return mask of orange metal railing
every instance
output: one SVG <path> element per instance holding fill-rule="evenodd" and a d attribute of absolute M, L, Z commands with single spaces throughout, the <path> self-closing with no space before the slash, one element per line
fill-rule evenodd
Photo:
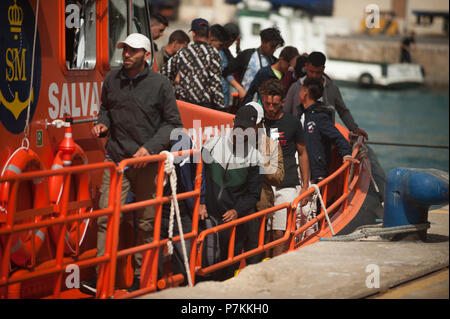
<path fill-rule="evenodd" d="M 300 195 L 291 203 L 285 203 L 235 220 L 212 228 L 204 231 L 199 234 L 198 241 L 199 248 L 197 253 L 196 270 L 196 274 L 201 275 L 205 275 L 231 265 L 244 259 L 271 249 L 276 246 L 286 244 L 288 245 L 288 251 L 291 251 L 303 245 L 313 236 L 325 230 L 327 224 L 323 223 L 318 231 L 311 236 L 296 244 L 296 237 L 316 223 L 321 223 L 325 217 L 325 213 L 322 206 L 322 212 L 315 218 L 296 230 L 295 225 L 298 204 L 303 199 L 308 197 L 314 193 L 314 188 L 310 187 L 306 192 Z M 201 263 L 203 244 L 206 236 L 217 232 L 231 229 L 228 252 L 228 258 L 213 265 L 202 268 Z M 341 209 L 346 210 L 349 196 L 349 190 L 354 188 L 359 178 L 359 169 L 355 166 L 355 172 L 349 187 L 349 174 L 351 163 L 347 161 L 332 174 L 318 184 L 319 187 L 323 187 L 323 200 L 326 205 L 327 193 L 327 186 L 337 178 L 343 175 L 345 178 L 342 194 L 326 211 L 330 214 L 343 204 Z M 234 254 L 235 235 L 237 226 L 248 222 L 255 219 L 260 219 L 259 243 L 257 248 L 235 255 Z M 264 228 L 266 215 L 283 208 L 287 208 L 287 221 L 286 230 L 283 237 L 268 243 L 264 244 Z M 358 154 L 360 147 L 357 143 L 351 155 L 354 157 Z M 353 164 L 358 167 L 361 164 Z M 357 140 L 361 143 L 361 138 Z"/>
<path fill-rule="evenodd" d="M 122 161 L 119 165 L 118 170 L 119 178 L 116 187 L 117 198 L 121 198 L 123 174 L 125 167 L 139 163 L 149 163 L 158 162 L 157 185 L 155 198 L 143 201 L 122 205 L 117 200 L 114 210 L 114 226 L 112 244 L 112 260 L 105 268 L 100 271 L 100 276 L 103 280 L 102 291 L 97 296 L 101 298 L 114 297 L 115 275 L 117 263 L 117 259 L 137 253 L 142 253 L 141 280 L 140 289 L 128 294 L 119 296 L 116 298 L 131 298 L 155 291 L 156 291 L 158 283 L 157 279 L 158 271 L 159 249 L 167 245 L 168 239 L 160 240 L 162 209 L 162 205 L 171 201 L 171 196 L 163 196 L 164 164 L 166 157 L 165 155 L 154 155 L 150 157 L 139 159 L 127 159 Z M 143 208 L 151 205 L 155 206 L 155 217 L 153 235 L 153 242 L 118 251 L 118 241 L 120 214 Z M 184 239 L 192 241 L 190 256 L 190 260 L 195 260 L 195 250 L 198 231 L 198 212 L 200 201 L 201 178 L 202 162 L 197 163 L 196 173 L 195 186 L 193 191 L 177 194 L 178 200 L 194 197 L 193 226 L 192 231 L 184 235 Z M 190 150 L 174 153 L 175 157 L 184 156 L 192 156 L 201 152 L 197 150 Z M 165 287 L 165 281 L 180 281 L 179 275 L 174 278 L 163 279 L 160 285 Z M 180 236 L 176 236 L 171 239 L 175 243 L 181 240 Z M 190 268 L 191 276 L 194 277 L 194 269 L 192 265 Z"/>
<path fill-rule="evenodd" d="M 65 269 L 69 264 L 75 264 L 82 268 L 99 266 L 97 298 L 130 298 L 156 291 L 157 287 L 162 288 L 181 282 L 184 278 L 179 274 L 158 281 L 158 264 L 160 249 L 167 245 L 168 239 L 160 239 L 162 211 L 162 204 L 171 202 L 171 196 L 163 196 L 164 163 L 166 155 L 153 155 L 148 157 L 124 160 L 117 166 L 110 162 L 63 168 L 64 169 L 29 172 L 8 178 L 0 178 L 0 183 L 8 181 L 12 186 L 12 195 L 16 196 L 19 182 L 57 175 L 64 175 L 64 186 L 61 200 L 58 205 L 53 205 L 42 210 L 45 216 L 59 211 L 59 217 L 43 219 L 39 222 L 16 224 L 17 216 L 24 213 L 31 214 L 30 210 L 24 212 L 16 211 L 14 205 L 9 208 L 6 223 L 0 227 L 0 236 L 5 242 L 0 253 L 0 298 L 7 298 L 6 291 L 12 285 L 34 278 L 56 274 L 52 297 L 59 298 Z M 197 165 L 194 191 L 177 194 L 178 199 L 194 198 L 194 207 L 192 225 L 192 231 L 184 235 L 185 240 L 191 240 L 191 250 L 189 254 L 189 264 L 192 281 L 195 282 L 195 275 L 205 275 L 231 265 L 251 256 L 265 252 L 279 245 L 286 245 L 288 251 L 296 249 L 308 243 L 310 238 L 319 234 L 326 234 L 328 230 L 324 220 L 325 214 L 322 206 L 322 212 L 315 218 L 296 230 L 295 224 L 298 202 L 314 193 L 314 189 L 310 188 L 291 203 L 285 203 L 206 230 L 198 234 L 198 228 L 202 165 L 201 161 Z M 16 233 L 62 224 L 56 245 L 56 257 L 46 267 L 35 265 L 23 273 L 10 275 L 11 238 Z M 111 174 L 109 201 L 108 208 L 95 210 L 86 215 L 67 215 L 68 210 L 79 208 L 84 203 L 69 202 L 69 188 L 71 177 L 76 174 L 100 169 L 109 169 Z M 64 237 L 67 225 L 74 222 L 79 222 L 87 217 L 92 219 L 100 216 L 108 216 L 105 250 L 105 254 L 99 257 L 87 256 L 68 259 L 64 257 Z M 122 205 L 120 201 L 122 190 L 122 183 L 125 167 L 139 163 L 154 163 L 158 162 L 156 197 L 151 199 Z M 150 243 L 119 250 L 120 216 L 151 205 L 155 207 L 155 219 L 153 233 L 153 241 Z M 142 252 L 141 285 L 139 290 L 126 294 L 115 294 L 115 284 L 118 259 L 131 255 Z M 354 164 L 354 173 L 349 181 L 350 162 L 345 162 L 332 174 L 317 185 L 322 188 L 324 202 L 327 206 L 327 187 L 333 181 L 343 177 L 342 194 L 326 209 L 330 215 L 339 208 L 344 212 L 347 208 L 349 196 L 359 180 L 360 174 L 359 164 Z M 231 229 L 227 259 L 202 269 L 202 259 L 203 245 L 207 235 Z M 236 227 L 255 219 L 259 219 L 260 223 L 257 248 L 234 255 Z M 266 215 L 281 209 L 287 209 L 287 228 L 283 237 L 270 242 L 264 241 Z M 316 223 L 321 223 L 320 230 L 299 242 L 296 237 Z M 199 149 L 173 153 L 176 157 L 198 155 Z M 360 149 L 357 145 L 353 152 L 354 158 Z M 180 236 L 172 237 L 174 243 L 181 240 Z"/>
<path fill-rule="evenodd" d="M 115 164 L 111 163 L 100 163 L 81 166 L 77 166 L 54 170 L 33 171 L 6 178 L 0 178 L 0 183 L 11 182 L 11 189 L 10 198 L 20 198 L 18 193 L 19 183 L 63 174 L 64 184 L 61 199 L 58 205 L 45 206 L 39 210 L 40 215 L 47 217 L 38 222 L 32 222 L 16 223 L 24 218 L 34 215 L 34 210 L 16 211 L 16 201 L 12 201 L 8 207 L 6 222 L 0 229 L 0 237 L 4 243 L 3 248 L 3 253 L 0 257 L 1 261 L 0 268 L 0 287 L 21 283 L 31 279 L 52 275 L 56 275 L 56 279 L 53 284 L 53 298 L 59 298 L 61 293 L 62 281 L 67 265 L 75 264 L 82 268 L 89 267 L 105 263 L 111 262 L 111 250 L 106 248 L 105 255 L 93 258 L 80 256 L 76 261 L 70 258 L 64 258 L 64 250 L 67 225 L 76 222 L 80 222 L 87 217 L 86 214 L 78 215 L 68 215 L 68 210 L 85 207 L 86 203 L 69 202 L 69 194 L 72 175 L 99 170 L 109 169 L 111 173 L 111 182 L 116 183 L 117 177 Z M 31 264 L 29 269 L 10 274 L 10 260 L 12 240 L 14 235 L 42 228 L 47 228 L 57 225 L 61 226 L 57 237 L 55 257 L 51 262 L 41 265 Z M 110 205 L 105 209 L 96 210 L 89 213 L 89 218 L 97 218 L 101 216 L 110 216 L 109 226 L 111 224 L 114 206 Z M 20 288 L 16 295 L 4 295 L 7 290 L 1 290 L 0 298 L 20 298 Z M 114 203 L 115 194 L 113 190 L 110 194 L 110 203 Z M 107 232 L 110 237 L 113 229 L 110 226 Z M 30 260 L 36 260 L 35 251 Z M 55 213 L 59 213 L 59 217 L 50 217 Z"/>

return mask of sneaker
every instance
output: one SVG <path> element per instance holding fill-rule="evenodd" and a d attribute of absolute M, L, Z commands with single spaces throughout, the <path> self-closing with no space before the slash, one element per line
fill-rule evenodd
<path fill-rule="evenodd" d="M 140 289 L 140 278 L 136 277 L 134 277 L 133 280 L 133 282 L 130 288 L 128 288 L 128 292 L 133 292 Z"/>
<path fill-rule="evenodd" d="M 98 280 L 94 279 L 90 281 L 81 281 L 79 290 L 83 293 L 88 295 L 92 295 L 95 296 L 97 292 L 96 285 L 97 285 L 97 281 Z"/>

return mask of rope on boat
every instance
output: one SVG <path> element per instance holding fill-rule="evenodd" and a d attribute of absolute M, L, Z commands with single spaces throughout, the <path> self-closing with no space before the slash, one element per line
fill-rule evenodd
<path fill-rule="evenodd" d="M 160 154 L 166 155 L 166 159 L 164 167 L 165 174 L 169 175 L 169 179 L 172 193 L 170 213 L 168 234 L 169 240 L 167 244 L 168 250 L 168 254 L 171 255 L 173 254 L 173 243 L 172 239 L 173 235 L 174 219 L 174 215 L 176 212 L 176 215 L 181 242 L 182 249 L 184 260 L 184 264 L 186 271 L 188 282 L 189 287 L 193 287 L 190 271 L 183 231 L 182 226 L 179 208 L 177 197 L 177 178 L 174 164 L 173 163 L 174 159 L 174 155 L 167 151 L 162 151 Z"/>
<path fill-rule="evenodd" d="M 36 9 L 36 14 L 34 30 L 33 49 L 32 54 L 31 75 L 30 84 L 29 95 L 27 111 L 27 115 L 24 133 L 25 138 L 27 138 L 29 134 L 30 109 L 32 92 L 33 88 L 34 69 L 35 65 L 35 50 L 36 44 L 37 28 L 38 24 L 39 8 L 39 0 L 37 0 Z"/>
<path fill-rule="evenodd" d="M 2 177 L 4 174 L 11 160 L 16 154 L 18 152 L 23 149 L 23 150 L 28 151 L 29 147 L 29 141 L 27 137 L 24 137 L 23 141 L 22 139 L 22 145 L 13 152 L 6 162 L 2 170 L 0 177 Z M 6 215 L 8 214 L 7 209 L 0 204 L 0 211 L 6 214 Z M 26 143 L 26 146 L 23 144 Z"/>
<path fill-rule="evenodd" d="M 365 157 L 369 158 L 368 157 L 368 150 L 367 146 L 365 146 L 363 142 L 358 142 L 354 144 L 353 147 L 354 148 L 357 146 L 361 147 L 359 148 L 358 157 L 360 158 L 361 164 L 361 169 L 364 164 L 364 161 L 361 160 Z M 371 181 L 377 193 L 381 193 L 380 192 L 379 188 L 373 176 L 371 169 L 366 170 L 368 171 Z M 351 177 L 353 174 L 353 164 L 352 166 L 352 171 L 350 175 Z M 351 182 L 351 178 L 349 178 L 349 183 Z M 367 143 L 369 142 L 364 142 Z"/>
<path fill-rule="evenodd" d="M 326 207 L 323 201 L 322 195 L 321 195 L 319 187 L 315 184 L 312 184 L 311 187 L 313 187 L 315 190 L 316 194 L 318 194 L 318 197 L 325 214 L 326 219 L 330 229 L 333 236 L 335 236 L 335 233 L 333 229 L 332 224 L 329 218 Z"/>
<path fill-rule="evenodd" d="M 407 225 L 392 227 L 383 228 L 381 224 L 373 225 L 369 225 L 358 227 L 354 232 L 350 234 L 324 238 L 320 238 L 320 241 L 352 241 L 373 236 L 393 235 L 403 233 L 416 232 L 424 230 L 430 228 L 430 222 L 421 224 Z"/>

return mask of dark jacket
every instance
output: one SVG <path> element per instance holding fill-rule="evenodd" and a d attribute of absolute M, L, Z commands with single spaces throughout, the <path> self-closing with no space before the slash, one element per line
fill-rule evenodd
<path fill-rule="evenodd" d="M 227 140 L 230 136 L 226 135 L 212 138 L 205 143 L 202 152 L 203 167 L 202 180 L 202 188 L 201 203 L 205 204 L 208 212 L 219 224 L 223 223 L 222 216 L 225 212 L 231 209 L 235 209 L 238 214 L 238 218 L 248 215 L 256 211 L 256 204 L 260 198 L 264 177 L 260 172 L 259 165 L 264 163 L 258 161 L 261 159 L 257 149 L 251 148 L 251 153 L 243 163 L 235 164 L 243 159 L 236 158 L 232 153 L 231 146 Z"/>
<path fill-rule="evenodd" d="M 170 134 L 173 128 L 182 126 L 181 120 L 172 87 L 165 77 L 153 71 L 146 65 L 145 69 L 134 79 L 130 79 L 125 73 L 123 69 L 114 69 L 106 75 L 102 89 L 101 104 L 98 121 L 109 128 L 109 136 L 106 146 L 107 153 L 115 163 L 124 159 L 132 157 L 140 147 L 144 146 L 150 154 L 156 154 L 169 147 L 170 143 Z"/>
<path fill-rule="evenodd" d="M 348 142 L 335 126 L 331 119 L 331 113 L 327 107 L 320 102 L 318 102 L 305 110 L 301 104 L 298 108 L 298 113 L 299 119 L 304 112 L 305 116 L 303 127 L 306 141 L 306 148 L 308 156 L 311 174 L 311 180 L 315 180 L 320 177 L 327 177 L 329 174 L 329 169 L 331 158 L 331 148 L 334 143 L 337 147 L 340 155 L 343 157 L 347 155 L 351 155 L 352 150 Z"/>
<path fill-rule="evenodd" d="M 259 94 L 258 90 L 261 84 L 265 82 L 267 80 L 273 78 L 277 79 L 277 77 L 273 71 L 270 64 L 268 66 L 261 68 L 256 74 L 244 98 L 242 105 L 244 105 L 253 100 L 255 94 L 256 92 L 259 100 Z"/>
<path fill-rule="evenodd" d="M 351 131 L 355 130 L 358 126 L 355 122 L 352 115 L 347 107 L 344 102 L 339 89 L 334 83 L 328 76 L 324 75 L 325 83 L 323 95 L 322 99 L 325 104 L 334 108 L 338 113 L 343 122 L 347 128 Z M 303 82 L 306 77 L 303 77 L 298 80 L 292 84 L 288 91 L 286 96 L 286 100 L 283 108 L 286 113 L 290 113 L 297 117 L 297 106 L 300 104 L 299 97 L 300 90 Z M 335 118 L 335 112 L 333 112 L 333 122 Z"/>

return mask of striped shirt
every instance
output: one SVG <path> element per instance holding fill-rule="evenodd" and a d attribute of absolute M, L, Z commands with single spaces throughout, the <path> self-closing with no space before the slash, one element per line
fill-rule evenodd
<path fill-rule="evenodd" d="M 204 106 L 214 108 L 224 108 L 224 98 L 221 79 L 222 73 L 222 61 L 219 53 L 214 47 L 210 46 L 203 42 L 196 42 L 181 49 L 173 56 L 169 60 L 161 69 L 161 74 L 166 75 L 173 84 L 179 73 L 179 83 L 175 85 L 175 95 L 177 99 Z"/>

